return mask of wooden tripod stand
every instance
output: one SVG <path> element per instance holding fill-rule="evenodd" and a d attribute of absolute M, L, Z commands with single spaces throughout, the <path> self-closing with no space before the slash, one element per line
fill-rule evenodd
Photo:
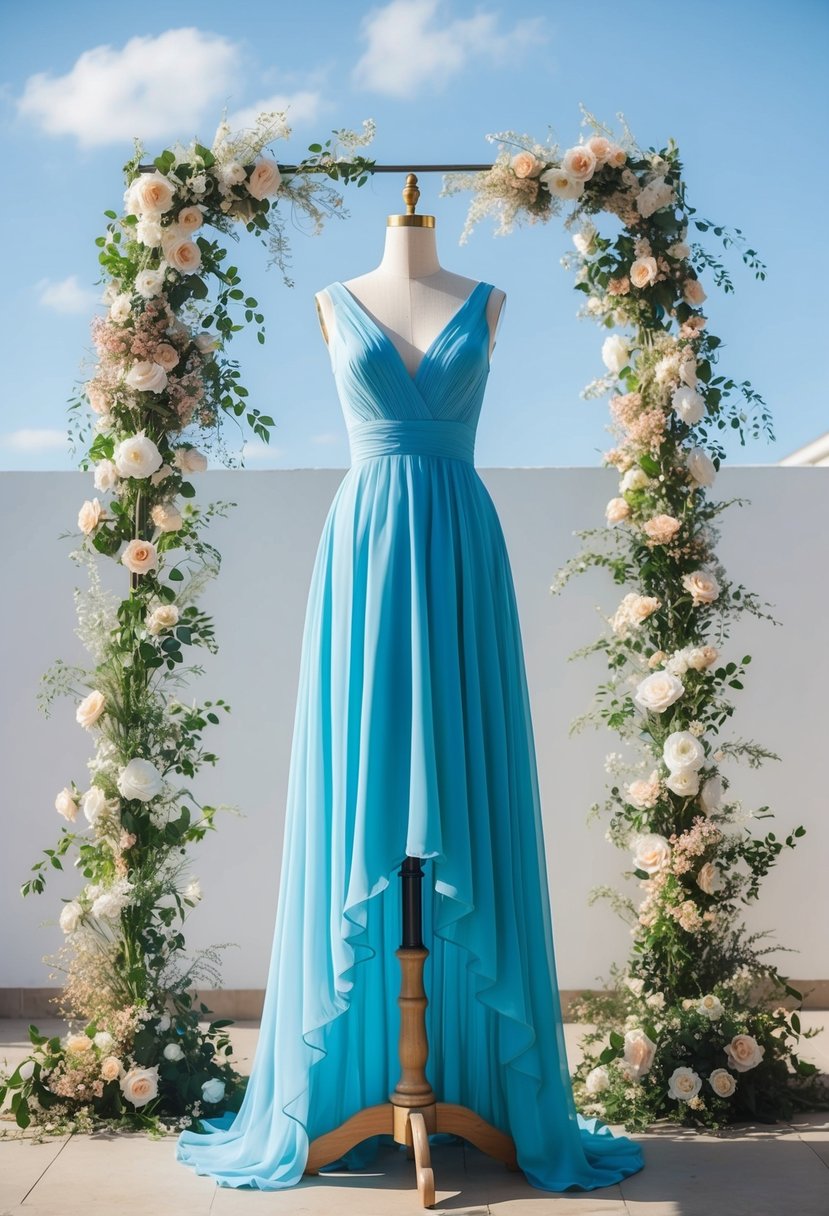
<path fill-rule="evenodd" d="M 388 1102 L 364 1108 L 335 1129 L 311 1141 L 304 1174 L 317 1174 L 321 1166 L 337 1159 L 361 1141 L 378 1134 L 390 1134 L 398 1144 L 406 1145 L 408 1158 L 415 1161 L 418 1192 L 423 1206 L 430 1207 L 435 1203 L 434 1177 L 430 1157 L 429 1134 L 439 1132 L 456 1134 L 505 1164 L 512 1170 L 518 1169 L 513 1139 L 494 1127 L 467 1107 L 438 1101 L 425 1075 L 428 1047 L 425 1019 L 426 998 L 423 981 L 423 968 L 428 952 L 422 941 L 422 870 L 419 857 L 407 856 L 399 872 L 402 881 L 403 941 L 396 953 L 401 966 L 399 1059 L 401 1067 L 400 1079 Z"/>

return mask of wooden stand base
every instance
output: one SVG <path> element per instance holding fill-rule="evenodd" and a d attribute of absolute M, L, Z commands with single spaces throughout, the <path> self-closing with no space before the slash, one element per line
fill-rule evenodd
<path fill-rule="evenodd" d="M 437 1101 L 425 1074 L 428 1046 L 425 1025 L 426 999 L 423 982 L 423 966 L 429 950 L 421 946 L 399 948 L 396 953 L 401 965 L 401 991 L 398 1001 L 401 1011 L 399 1050 L 401 1069 L 400 1079 L 388 1102 L 363 1109 L 336 1128 L 311 1142 L 304 1174 L 317 1174 L 321 1166 L 339 1158 L 357 1144 L 373 1135 L 390 1134 L 398 1144 L 407 1145 L 407 1157 L 415 1162 L 418 1193 L 423 1207 L 431 1207 L 435 1201 L 435 1186 L 430 1154 L 429 1133 L 454 1133 L 514 1170 L 518 1169 L 514 1140 L 466 1107 Z"/>

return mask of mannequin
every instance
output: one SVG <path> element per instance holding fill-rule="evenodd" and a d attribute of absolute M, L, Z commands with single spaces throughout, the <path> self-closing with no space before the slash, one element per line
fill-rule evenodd
<path fill-rule="evenodd" d="M 410 218 L 425 222 L 417 225 L 401 223 L 411 217 L 393 215 L 388 217 L 383 257 L 376 268 L 343 284 L 396 347 L 410 375 L 414 374 L 424 354 L 475 286 L 475 281 L 440 267 L 436 247 L 434 217 L 419 214 Z M 490 331 L 489 354 L 491 358 L 506 296 L 502 290 L 493 287 L 487 303 L 487 319 Z M 327 344 L 334 325 L 332 302 L 323 288 L 315 297 L 321 329 Z"/>

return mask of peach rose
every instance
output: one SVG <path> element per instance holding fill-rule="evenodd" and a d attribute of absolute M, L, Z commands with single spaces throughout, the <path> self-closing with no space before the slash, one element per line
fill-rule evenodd
<path fill-rule="evenodd" d="M 753 1036 L 746 1034 L 738 1034 L 733 1037 L 730 1043 L 726 1045 L 724 1049 L 729 1060 L 729 1066 L 739 1072 L 745 1072 L 759 1065 L 764 1055 L 765 1048 L 759 1044 Z"/>
<path fill-rule="evenodd" d="M 191 205 L 183 208 L 178 215 L 176 221 L 182 231 L 187 232 L 191 232 L 202 226 L 203 222 L 203 216 L 201 208 L 196 205 Z"/>
<path fill-rule="evenodd" d="M 683 294 L 686 302 L 695 306 L 701 304 L 707 297 L 705 292 L 699 280 L 695 278 L 690 278 L 683 281 Z"/>
<path fill-rule="evenodd" d="M 267 196 L 276 194 L 280 186 L 281 180 L 281 174 L 276 162 L 272 158 L 262 157 L 256 161 L 247 184 L 250 194 L 255 198 L 260 200 Z"/>
<path fill-rule="evenodd" d="M 136 1107 L 144 1106 L 158 1094 L 158 1065 L 147 1068 L 132 1067 L 127 1074 L 121 1078 L 120 1086 L 126 1100 Z"/>
<path fill-rule="evenodd" d="M 651 1068 L 655 1057 L 656 1045 L 641 1028 L 626 1031 L 624 1043 L 624 1054 L 622 1058 L 622 1068 L 628 1080 L 636 1081 L 642 1078 Z"/>
<path fill-rule="evenodd" d="M 511 166 L 513 171 L 517 177 L 522 178 L 534 177 L 538 175 L 544 167 L 544 163 L 531 153 L 527 151 L 521 151 L 512 157 Z"/>
<path fill-rule="evenodd" d="M 121 556 L 120 561 L 133 573 L 142 574 L 157 568 L 157 552 L 155 547 L 151 542 L 135 538 L 129 542 Z"/>
<path fill-rule="evenodd" d="M 120 1060 L 114 1056 L 107 1056 L 101 1063 L 101 1076 L 106 1081 L 110 1081 L 119 1078 L 123 1070 L 123 1067 Z"/>
<path fill-rule="evenodd" d="M 586 141 L 587 148 L 592 152 L 596 159 L 597 167 L 607 163 L 614 151 L 614 146 L 609 140 L 602 136 L 597 135 L 590 138 Z"/>
<path fill-rule="evenodd" d="M 583 181 L 590 180 L 597 166 L 597 158 L 588 145 L 577 145 L 567 150 L 562 158 L 562 168 L 570 177 Z"/>
<path fill-rule="evenodd" d="M 96 496 L 93 500 L 84 502 L 78 514 L 78 527 L 84 535 L 90 535 L 96 528 L 107 513 Z"/>
<path fill-rule="evenodd" d="M 656 259 L 650 255 L 646 257 L 638 258 L 632 263 L 630 270 L 630 280 L 634 287 L 641 288 L 647 286 L 655 281 L 658 269 Z"/>
<path fill-rule="evenodd" d="M 630 783 L 627 788 L 626 801 L 638 809 L 648 809 L 656 805 L 659 798 L 660 786 L 659 776 L 657 770 L 653 770 L 648 779 L 637 779 Z"/>
<path fill-rule="evenodd" d="M 630 507 L 627 501 L 621 497 L 617 497 L 610 500 L 607 504 L 605 514 L 609 523 L 614 524 L 626 519 L 630 514 Z"/>
<path fill-rule="evenodd" d="M 164 257 L 168 264 L 183 274 L 196 273 L 201 263 L 201 252 L 198 246 L 193 242 L 182 232 L 175 227 L 165 230 L 162 246 Z"/>
<path fill-rule="evenodd" d="M 179 530 L 182 526 L 183 521 L 180 513 L 168 504 L 159 503 L 152 508 L 151 515 L 153 523 L 163 532 L 170 532 Z"/>
<path fill-rule="evenodd" d="M 131 184 L 127 190 L 126 209 L 128 213 L 139 215 L 146 213 L 162 214 L 169 210 L 175 198 L 175 187 L 168 178 L 157 171 L 153 174 L 140 174 Z"/>
<path fill-rule="evenodd" d="M 681 526 L 679 520 L 667 514 L 660 514 L 643 523 L 643 530 L 653 544 L 667 544 L 674 538 Z"/>
<path fill-rule="evenodd" d="M 154 362 L 162 367 L 166 372 L 170 372 L 180 361 L 180 357 L 178 352 L 175 347 L 168 343 L 160 343 L 156 348 L 154 355 Z"/>

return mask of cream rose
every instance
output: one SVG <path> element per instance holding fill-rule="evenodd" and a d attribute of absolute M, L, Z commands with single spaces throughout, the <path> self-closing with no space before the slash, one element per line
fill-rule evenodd
<path fill-rule="evenodd" d="M 712 1021 L 718 1020 L 722 1015 L 724 1011 L 722 1004 L 718 997 L 713 994 L 707 994 L 698 1001 L 696 1006 L 697 1012 L 707 1017 Z"/>
<path fill-rule="evenodd" d="M 633 845 L 634 849 L 633 858 L 635 868 L 652 875 L 665 868 L 670 863 L 671 851 L 670 844 L 664 836 L 656 833 L 645 833 L 637 836 L 634 840 Z"/>
<path fill-rule="evenodd" d="M 606 507 L 605 513 L 607 521 L 611 524 L 619 523 L 630 516 L 630 506 L 624 498 L 620 497 L 615 497 L 609 501 Z"/>
<path fill-rule="evenodd" d="M 761 1063 L 766 1049 L 759 1044 L 753 1036 L 746 1034 L 738 1034 L 733 1037 L 730 1043 L 726 1045 L 724 1049 L 729 1061 L 729 1066 L 739 1072 L 749 1071 Z"/>
<path fill-rule="evenodd" d="M 207 467 L 207 459 L 204 454 L 194 447 L 177 448 L 173 458 L 174 465 L 180 470 L 184 472 L 198 472 L 205 471 Z"/>
<path fill-rule="evenodd" d="M 171 506 L 163 503 L 158 503 L 152 509 L 151 514 L 152 522 L 163 532 L 171 532 L 179 530 L 182 527 L 183 521 L 181 514 Z"/>
<path fill-rule="evenodd" d="M 248 192 L 255 198 L 260 200 L 268 196 L 274 195 L 278 192 L 281 182 L 281 173 L 276 162 L 272 158 L 260 157 L 256 161 L 247 183 Z"/>
<path fill-rule="evenodd" d="M 167 373 L 161 365 L 153 361 L 144 360 L 137 363 L 131 368 L 124 378 L 127 385 L 137 391 L 157 393 L 163 392 L 167 385 Z"/>
<path fill-rule="evenodd" d="M 156 636 L 162 632 L 175 626 L 179 619 L 179 608 L 174 604 L 163 604 L 154 608 L 148 615 L 146 619 L 146 626 L 149 633 Z"/>
<path fill-rule="evenodd" d="M 681 526 L 679 520 L 672 516 L 665 514 L 659 514 L 646 521 L 642 527 L 643 531 L 654 544 L 667 544 L 675 537 Z"/>
<path fill-rule="evenodd" d="M 201 250 L 187 235 L 175 226 L 165 230 L 162 240 L 162 249 L 167 263 L 182 274 L 191 274 L 196 272 L 201 264 Z"/>
<path fill-rule="evenodd" d="M 158 1095 L 158 1065 L 146 1068 L 133 1067 L 121 1078 L 120 1085 L 121 1090 L 126 1100 L 136 1107 L 142 1107 Z"/>
<path fill-rule="evenodd" d="M 723 888 L 721 869 L 714 863 L 710 861 L 702 866 L 697 876 L 697 884 L 703 892 L 709 895 L 713 895 Z"/>
<path fill-rule="evenodd" d="M 699 792 L 699 774 L 695 769 L 687 768 L 680 768 L 671 772 L 665 780 L 665 786 L 682 798 L 694 796 Z"/>
<path fill-rule="evenodd" d="M 177 222 L 182 231 L 190 232 L 194 231 L 203 225 L 203 213 L 201 208 L 197 205 L 191 205 L 183 208 L 178 214 L 176 222 Z"/>
<path fill-rule="evenodd" d="M 657 770 L 653 770 L 648 779 L 636 779 L 628 785 L 626 793 L 626 801 L 638 809 L 648 809 L 656 805 L 659 798 L 660 788 L 660 782 Z"/>
<path fill-rule="evenodd" d="M 683 586 L 691 595 L 694 605 L 709 604 L 716 600 L 720 592 L 719 584 L 714 576 L 701 570 L 683 575 L 682 581 Z"/>
<path fill-rule="evenodd" d="M 150 801 L 160 793 L 163 787 L 163 779 L 159 771 L 154 764 L 142 758 L 134 758 L 120 771 L 117 781 L 119 791 L 125 799 L 130 800 Z"/>
<path fill-rule="evenodd" d="M 606 338 L 602 344 L 601 353 L 602 360 L 610 372 L 618 375 L 628 364 L 630 356 L 630 346 L 620 335 L 613 334 Z"/>
<path fill-rule="evenodd" d="M 120 560 L 131 573 L 141 574 L 149 572 L 157 567 L 158 557 L 156 549 L 152 542 L 136 538 L 130 541 L 121 555 Z"/>
<path fill-rule="evenodd" d="M 108 804 L 105 793 L 99 786 L 93 785 L 82 795 L 81 804 L 85 817 L 91 826 L 95 827 L 101 817 L 108 809 Z"/>
<path fill-rule="evenodd" d="M 714 481 L 716 474 L 716 469 L 710 457 L 701 448 L 693 448 L 687 452 L 686 463 L 691 478 L 699 485 L 710 486 Z"/>
<path fill-rule="evenodd" d="M 64 787 L 55 798 L 55 809 L 65 818 L 70 822 L 74 822 L 77 816 L 79 807 L 71 789 L 68 787 Z"/>
<path fill-rule="evenodd" d="M 628 1079 L 634 1081 L 641 1079 L 651 1068 L 655 1057 L 656 1045 L 640 1027 L 626 1032 L 624 1042 L 623 1069 Z"/>
<path fill-rule="evenodd" d="M 656 259 L 650 256 L 635 259 L 631 266 L 629 274 L 631 283 L 638 288 L 645 287 L 656 281 L 658 270 Z"/>
<path fill-rule="evenodd" d="M 90 1051 L 92 1045 L 91 1040 L 86 1034 L 67 1034 L 64 1044 L 66 1051 L 75 1054 L 84 1054 Z"/>
<path fill-rule="evenodd" d="M 584 181 L 573 176 L 560 167 L 548 169 L 538 178 L 548 189 L 552 196 L 566 200 L 578 198 L 584 192 Z"/>
<path fill-rule="evenodd" d="M 705 750 L 698 738 L 688 731 L 677 731 L 669 734 L 666 738 L 663 745 L 663 758 L 667 767 L 671 772 L 684 768 L 698 770 L 705 762 Z"/>
<path fill-rule="evenodd" d="M 536 177 L 544 167 L 544 163 L 528 151 L 520 151 L 511 159 L 511 167 L 516 176 L 520 178 Z"/>
<path fill-rule="evenodd" d="M 121 1061 L 115 1056 L 109 1056 L 101 1061 L 101 1076 L 103 1080 L 110 1081 L 118 1079 L 124 1070 Z"/>
<path fill-rule="evenodd" d="M 155 354 L 155 362 L 159 364 L 166 372 L 170 372 L 180 362 L 180 356 L 175 347 L 168 343 L 161 343 L 156 347 Z"/>
<path fill-rule="evenodd" d="M 94 482 L 95 488 L 103 492 L 107 492 L 115 488 L 119 479 L 114 461 L 104 458 L 97 462 L 94 473 Z"/>
<path fill-rule="evenodd" d="M 679 418 L 691 427 L 701 420 L 705 412 L 705 401 L 697 390 L 686 385 L 682 385 L 674 390 L 672 397 L 672 407 Z"/>
<path fill-rule="evenodd" d="M 88 500 L 83 503 L 78 515 L 78 527 L 83 534 L 88 536 L 95 530 L 106 515 L 106 511 L 96 496 L 92 501 Z"/>
<path fill-rule="evenodd" d="M 115 448 L 114 454 L 115 470 L 123 477 L 150 477 L 162 464 L 163 458 L 156 445 L 140 430 L 136 434 L 122 440 Z"/>
<path fill-rule="evenodd" d="M 724 1098 L 732 1096 L 736 1089 L 736 1080 L 730 1072 L 726 1069 L 719 1068 L 714 1070 L 709 1076 L 708 1080 L 712 1088 L 717 1095 Z"/>
<path fill-rule="evenodd" d="M 710 646 L 689 648 L 686 655 L 688 666 L 696 670 L 703 670 L 709 667 L 717 660 L 719 652 L 716 647 Z"/>
<path fill-rule="evenodd" d="M 684 686 L 679 678 L 665 671 L 655 671 L 640 682 L 634 695 L 634 701 L 641 709 L 651 712 L 660 713 L 676 702 L 684 694 Z"/>
<path fill-rule="evenodd" d="M 695 1097 L 699 1093 L 702 1082 L 700 1076 L 692 1069 L 686 1066 L 680 1066 L 673 1071 L 669 1079 L 668 1096 L 676 1100 L 687 1101 Z"/>
<path fill-rule="evenodd" d="M 76 711 L 76 722 L 87 729 L 95 723 L 104 711 L 106 700 L 104 694 L 94 689 L 79 704 Z"/>

